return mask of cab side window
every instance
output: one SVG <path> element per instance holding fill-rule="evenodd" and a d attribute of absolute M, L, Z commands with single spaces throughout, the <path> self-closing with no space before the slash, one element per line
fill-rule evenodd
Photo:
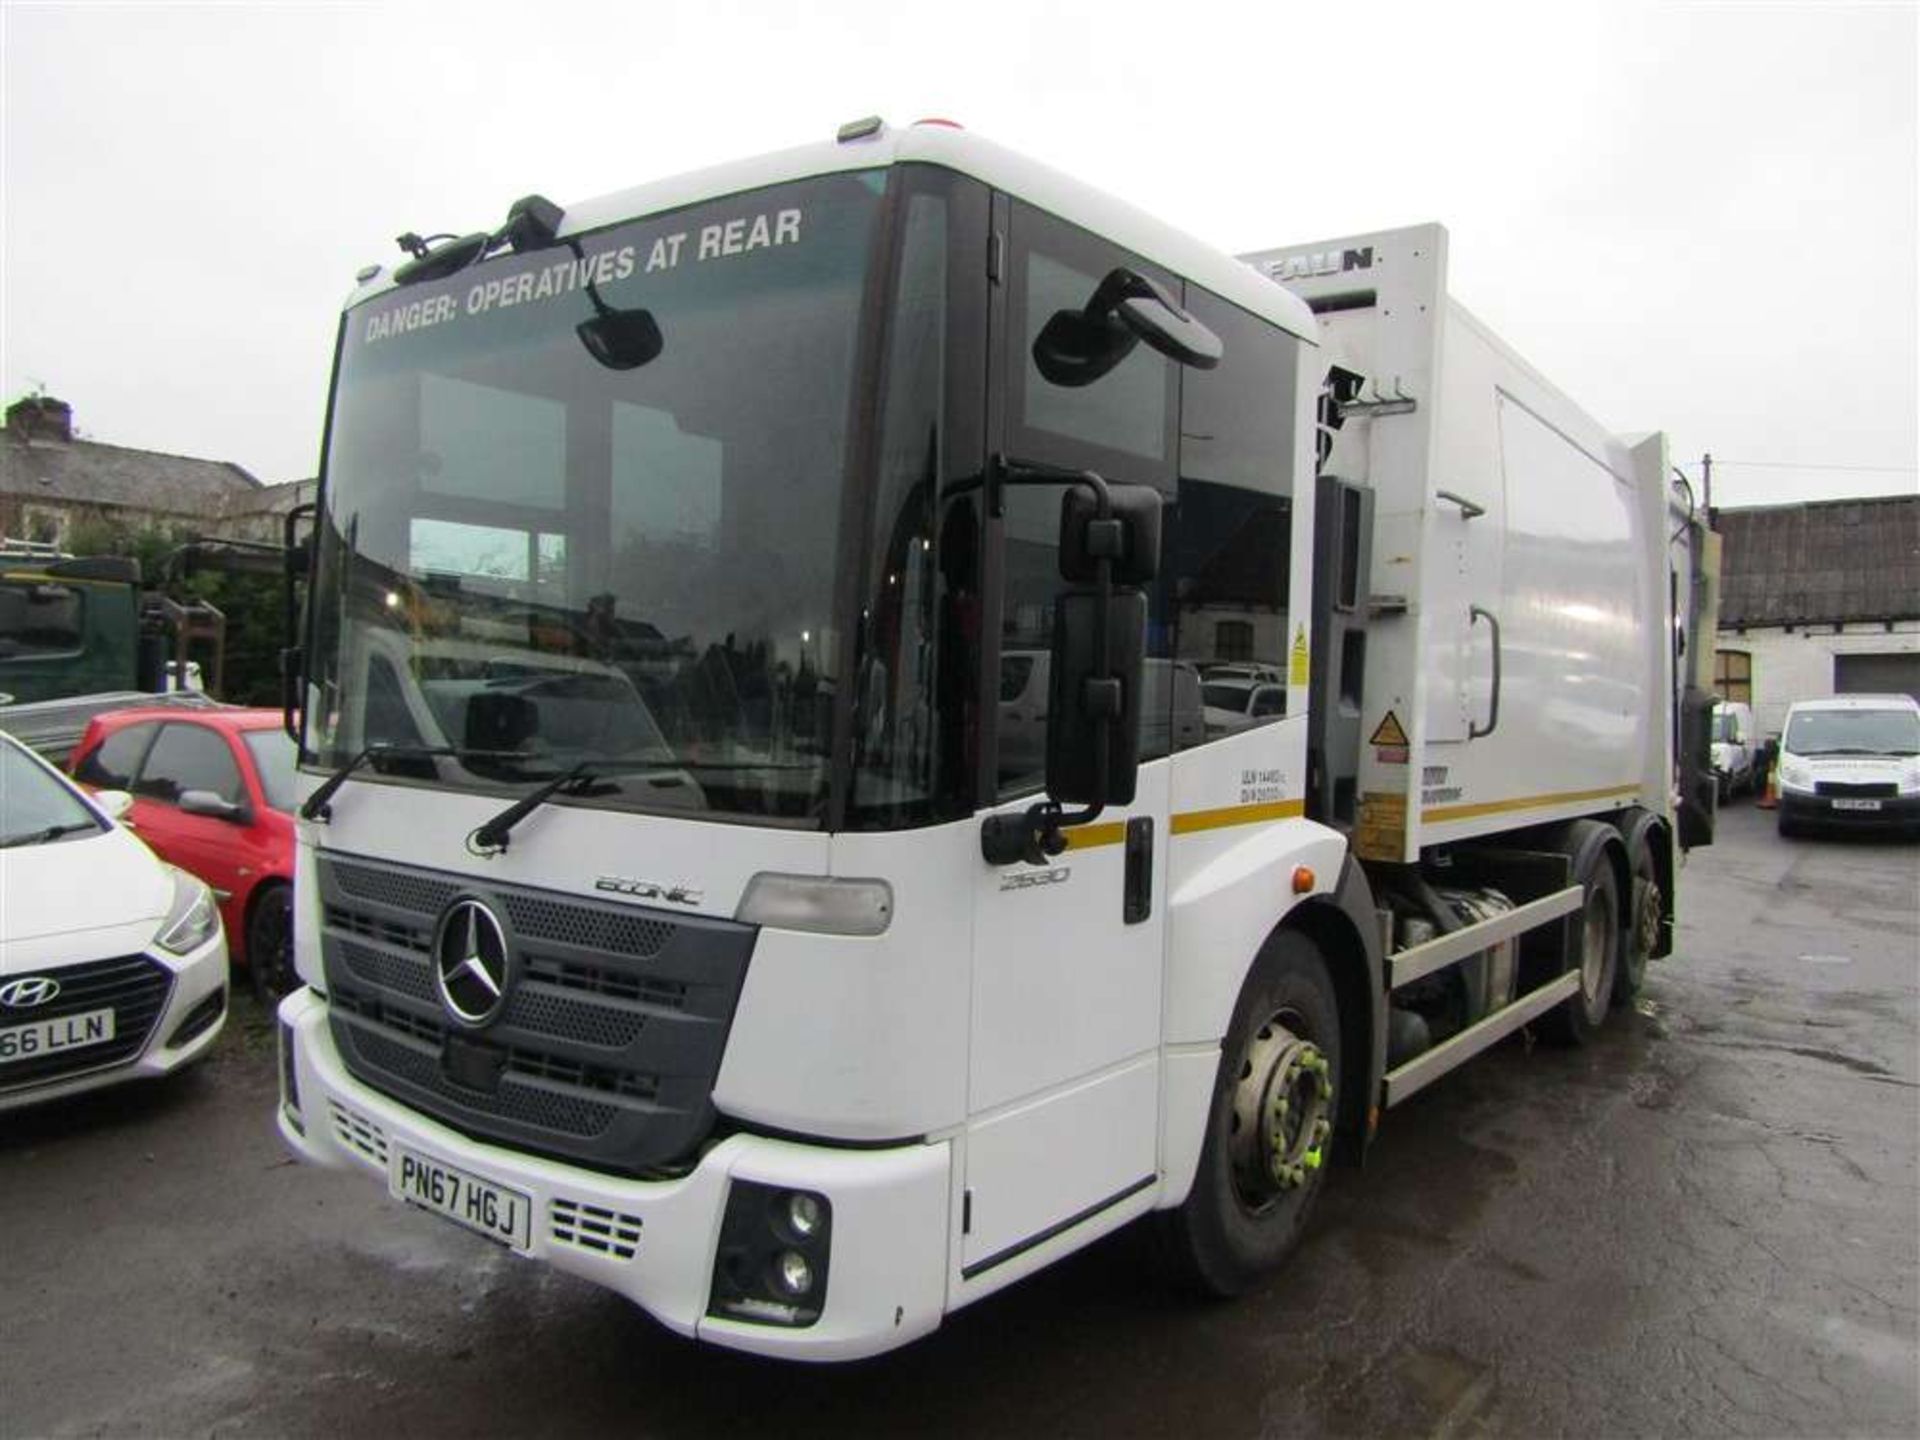
<path fill-rule="evenodd" d="M 1014 461 L 1075 471 L 1094 470 L 1110 483 L 1146 484 L 1170 495 L 1176 466 L 1180 377 L 1177 366 L 1141 342 L 1122 348 L 1122 357 L 1095 378 L 1063 374 L 1042 336 L 1058 314 L 1082 312 L 1106 276 L 1118 266 L 1151 276 L 1177 294 L 1177 281 L 1129 253 L 1040 211 L 1014 205 L 1007 283 L 1009 313 L 1003 362 L 1007 403 L 1007 451 Z M 998 793 L 1005 796 L 1038 789 L 1044 781 L 1054 601 L 1064 585 L 1059 570 L 1058 541 L 1062 486 L 1014 486 L 1005 490 L 999 637 Z M 1148 662 L 1142 718 L 1142 758 L 1166 754 L 1173 679 L 1164 658 Z M 1167 655 L 1165 627 L 1150 621 L 1147 654 Z"/>
<path fill-rule="evenodd" d="M 141 760 L 158 727 L 150 723 L 131 726 L 112 734 L 85 756 L 75 772 L 75 778 L 88 785 L 103 789 L 130 789 Z"/>
<path fill-rule="evenodd" d="M 163 727 L 133 788 L 142 797 L 174 804 L 189 790 L 210 791 L 229 803 L 238 804 L 246 799 L 241 773 L 225 738 L 205 727 L 175 723 Z"/>
<path fill-rule="evenodd" d="M 85 605 L 84 593 L 77 587 L 49 581 L 8 581 L 0 584 L 0 660 L 17 659 L 77 653 L 83 648 Z"/>
<path fill-rule="evenodd" d="M 1215 370 L 1186 372 L 1183 388 L 1177 502 L 1165 520 L 1161 582 L 1174 628 L 1173 656 L 1196 669 L 1213 692 L 1204 739 L 1279 720 L 1285 712 L 1290 653 L 1296 642 L 1304 647 L 1303 617 L 1289 615 L 1290 553 L 1293 537 L 1294 381 L 1300 343 L 1282 330 L 1194 286 L 1187 287 L 1186 307 L 1221 339 L 1225 355 Z M 1176 748 L 1197 742 L 1179 724 L 1174 725 Z"/>

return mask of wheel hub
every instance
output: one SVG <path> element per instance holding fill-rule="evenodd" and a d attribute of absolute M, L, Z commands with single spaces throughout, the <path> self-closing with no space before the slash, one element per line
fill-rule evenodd
<path fill-rule="evenodd" d="M 1243 1198 L 1258 1206 L 1305 1185 L 1323 1163 L 1325 1143 L 1331 1133 L 1334 1087 L 1331 1065 L 1317 1045 L 1291 1032 L 1277 1015 L 1258 1031 L 1248 1049 L 1234 1094 L 1232 1149 L 1236 1179 Z"/>
<path fill-rule="evenodd" d="M 1658 944 L 1660 921 L 1660 906 L 1657 886 L 1644 879 L 1636 879 L 1634 883 L 1634 910 L 1636 925 L 1635 941 L 1639 955 L 1650 956 Z"/>

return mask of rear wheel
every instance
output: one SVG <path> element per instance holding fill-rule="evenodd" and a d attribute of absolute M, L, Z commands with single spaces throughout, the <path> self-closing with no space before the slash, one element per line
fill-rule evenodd
<path fill-rule="evenodd" d="M 1325 1180 L 1335 1118 L 1340 1067 L 1340 1033 L 1337 995 L 1323 955 L 1307 936 L 1284 931 L 1267 943 L 1244 984 L 1224 1046 L 1199 1170 L 1185 1204 L 1160 1219 L 1170 1267 L 1187 1287 L 1216 1297 L 1242 1293 L 1275 1268 L 1296 1245 Z"/>
<path fill-rule="evenodd" d="M 1629 889 L 1625 927 L 1621 942 L 1620 960 L 1612 994 L 1614 1008 L 1625 1008 L 1637 997 L 1644 985 L 1648 962 L 1659 943 L 1662 914 L 1662 902 L 1652 848 L 1654 836 L 1660 832 L 1648 824 L 1628 836 Z"/>
<path fill-rule="evenodd" d="M 1622 932 L 1617 882 L 1611 863 L 1603 850 L 1594 848 L 1587 859 L 1582 906 L 1574 918 L 1574 941 L 1578 952 L 1571 958 L 1580 978 L 1579 990 L 1543 1018 L 1543 1029 L 1552 1038 L 1569 1045 L 1585 1044 L 1598 1030 L 1608 1015 L 1619 966 Z"/>
<path fill-rule="evenodd" d="M 262 892 L 254 901 L 248 922 L 246 957 L 253 992 L 263 1005 L 272 1007 L 298 984 L 293 962 L 291 889 L 283 884 L 275 884 Z"/>

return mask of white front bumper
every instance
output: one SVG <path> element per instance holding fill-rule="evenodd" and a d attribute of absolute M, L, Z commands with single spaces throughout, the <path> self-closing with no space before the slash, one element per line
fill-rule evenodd
<path fill-rule="evenodd" d="M 216 927 L 212 938 L 187 956 L 176 956 L 155 946 L 139 953 L 173 973 L 171 993 L 160 1015 L 154 1021 L 149 1039 L 134 1058 L 0 1095 L 0 1111 L 22 1108 L 131 1081 L 163 1077 L 199 1059 L 212 1047 L 224 1028 L 228 1011 L 223 1000 L 217 1019 L 181 1044 L 168 1043 L 190 1013 L 210 996 L 226 992 L 229 981 L 228 952 L 222 932 Z M 61 970 L 52 967 L 48 972 L 58 978 Z M 0 1070 L 0 1084 L 8 1077 Z"/>
<path fill-rule="evenodd" d="M 323 1000 L 302 988 L 281 1003 L 283 1043 L 290 1041 L 299 1101 L 298 1129 L 284 1103 L 279 1112 L 280 1133 L 300 1158 L 332 1168 L 364 1168 L 385 1184 L 391 1155 L 398 1144 L 532 1197 L 531 1256 L 628 1297 L 678 1333 L 734 1348 L 802 1360 L 849 1360 L 890 1349 L 937 1328 L 946 1303 L 951 1148 L 943 1142 L 851 1151 L 746 1135 L 732 1135 L 706 1153 L 692 1172 L 678 1180 L 646 1181 L 614 1177 L 473 1140 L 400 1105 L 351 1078 L 331 1041 Z M 716 1247 L 730 1186 L 734 1179 L 818 1192 L 832 1203 L 833 1235 L 823 1314 L 803 1329 L 707 1316 Z"/>

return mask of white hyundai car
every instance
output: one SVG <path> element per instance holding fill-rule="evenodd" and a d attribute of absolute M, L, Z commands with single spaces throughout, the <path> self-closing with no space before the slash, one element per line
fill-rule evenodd
<path fill-rule="evenodd" d="M 27 748 L 0 732 L 0 1112 L 124 1081 L 168 1074 L 202 1055 L 213 1043 L 226 1017 L 228 992 L 227 950 L 213 894 L 200 880 L 159 860 L 117 820 L 132 803 L 125 791 L 87 796 Z"/>

